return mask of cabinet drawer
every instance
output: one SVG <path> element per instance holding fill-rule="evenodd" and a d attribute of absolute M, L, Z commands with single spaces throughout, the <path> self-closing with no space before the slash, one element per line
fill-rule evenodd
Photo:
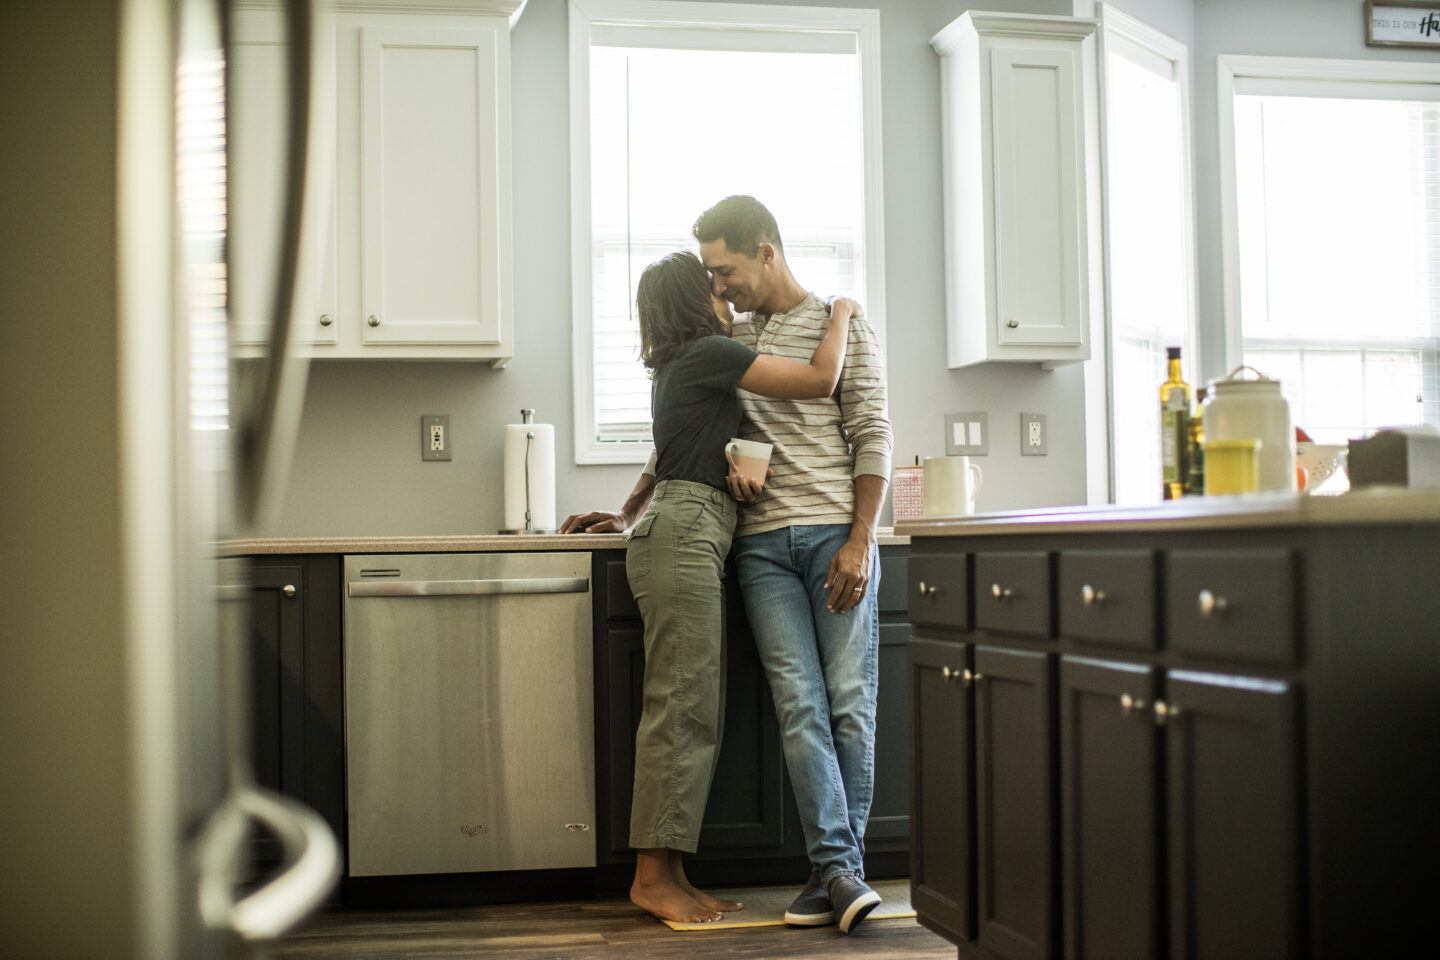
<path fill-rule="evenodd" d="M 1211 551 L 1177 551 L 1169 555 L 1167 566 L 1166 628 L 1169 646 L 1197 658 L 1234 659 L 1288 664 L 1295 660 L 1295 610 L 1294 557 L 1286 550 Z"/>
<path fill-rule="evenodd" d="M 1043 637 L 1048 637 L 1051 631 L 1050 600 L 1050 561 L 1048 553 L 996 553 L 977 555 L 976 560 L 975 594 L 976 626 L 981 629 Z"/>
<path fill-rule="evenodd" d="M 903 613 L 907 610 L 908 584 L 908 558 L 904 556 L 886 556 L 882 548 L 880 562 L 880 580 L 877 592 L 878 610 L 883 613 Z"/>
<path fill-rule="evenodd" d="M 969 554 L 912 554 L 908 563 L 908 611 L 911 622 L 968 630 L 971 625 L 968 600 L 968 574 L 970 559 Z"/>
<path fill-rule="evenodd" d="M 1064 637 L 1146 649 L 1155 646 L 1156 625 L 1155 610 L 1155 554 L 1150 551 L 1067 551 L 1060 554 L 1058 611 L 1060 632 Z"/>

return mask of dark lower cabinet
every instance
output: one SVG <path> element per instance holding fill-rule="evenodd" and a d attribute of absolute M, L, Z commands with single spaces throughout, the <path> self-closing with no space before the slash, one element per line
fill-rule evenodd
<path fill-rule="evenodd" d="M 975 935 L 974 892 L 974 826 L 973 673 L 969 671 L 969 644 L 915 639 L 909 645 L 909 693 L 912 723 L 910 732 L 911 780 L 911 896 L 922 923 L 957 941 L 972 941 Z"/>
<path fill-rule="evenodd" d="M 1159 955 L 1162 940 L 1160 908 L 1158 732 L 1150 716 L 1156 693 L 1155 670 L 1144 665 L 1112 663 L 1067 656 L 1060 659 L 1059 708 L 1064 939 L 1066 960 L 1146 960 Z"/>
<path fill-rule="evenodd" d="M 336 555 L 255 557 L 251 562 L 251 757 L 258 785 L 305 802 L 324 817 L 345 850 L 342 638 L 340 612 L 340 566 Z M 267 834 L 256 834 L 252 851 L 252 874 L 266 873 L 280 859 L 277 841 Z"/>
<path fill-rule="evenodd" d="M 978 943 L 996 955 L 1011 960 L 1043 960 L 1050 957 L 1054 940 L 1053 910 L 1056 860 L 1053 802 L 1055 779 L 1053 767 L 1053 672 L 1049 654 L 979 645 L 975 649 L 975 701 Z"/>
<path fill-rule="evenodd" d="M 1235 958 L 1276 958 L 1300 956 L 1299 797 L 1296 696 L 1289 683 L 1170 671 L 1166 680 L 1166 765 L 1168 773 L 1170 956 L 1174 960 L 1231 960 Z"/>
<path fill-rule="evenodd" d="M 910 630 L 908 624 L 900 621 L 880 624 L 878 659 L 878 684 L 874 768 L 874 791 L 865 840 L 868 847 L 880 847 L 888 844 L 903 847 L 909 843 L 910 823 L 909 771 L 910 752 L 906 747 L 909 737 L 909 677 L 907 661 L 907 647 Z"/>

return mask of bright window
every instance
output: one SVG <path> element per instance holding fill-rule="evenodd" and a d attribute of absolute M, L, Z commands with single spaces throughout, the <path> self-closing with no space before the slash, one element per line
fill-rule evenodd
<path fill-rule="evenodd" d="M 1193 383 L 1196 366 L 1192 303 L 1185 47 L 1106 9 L 1104 21 L 1105 37 L 1106 218 L 1108 235 L 1108 282 L 1110 337 L 1112 483 L 1115 503 L 1140 504 L 1158 501 L 1161 490 L 1158 389 L 1166 376 L 1166 347 L 1181 346 L 1189 381 Z"/>
<path fill-rule="evenodd" d="M 1437 356 L 1440 346 L 1440 85 L 1250 79 L 1237 77 L 1234 101 L 1235 197 L 1240 320 L 1244 362 L 1281 381 L 1294 421 L 1319 442 L 1343 442 L 1388 425 L 1440 424 Z"/>
<path fill-rule="evenodd" d="M 800 283 L 821 294 L 842 293 L 857 298 L 876 321 L 880 291 L 874 280 L 878 233 L 869 229 L 879 205 L 867 201 L 867 143 L 861 29 L 827 28 L 804 8 L 659 3 L 622 5 L 626 16 L 653 12 L 655 20 L 606 21 L 606 3 L 588 0 L 572 4 L 571 13 L 590 17 L 584 55 L 588 85 L 575 91 L 575 124 L 583 117 L 584 153 L 572 144 L 585 205 L 576 197 L 576 322 L 577 462 L 641 462 L 650 452 L 650 380 L 639 361 L 635 293 L 643 267 L 669 251 L 697 248 L 690 229 L 701 212 L 728 194 L 751 194 L 770 207 L 780 226 L 787 258 Z M 706 16 L 715 11 L 754 18 L 753 24 L 685 23 L 672 18 Z M 811 26 L 783 21 L 800 14 Z M 764 19 L 780 10 L 779 24 Z"/>

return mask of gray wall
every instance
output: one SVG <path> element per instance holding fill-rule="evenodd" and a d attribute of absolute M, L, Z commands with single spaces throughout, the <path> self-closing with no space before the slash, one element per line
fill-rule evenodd
<path fill-rule="evenodd" d="M 1191 52 L 1195 75 L 1193 91 L 1199 304 L 1202 332 L 1202 361 L 1206 378 L 1225 375 L 1217 104 L 1216 57 L 1222 54 L 1240 54 L 1355 59 L 1385 59 L 1435 62 L 1437 53 L 1429 50 L 1365 46 L 1363 4 L 1355 0 L 1196 0 L 1196 40 Z"/>
<path fill-rule="evenodd" d="M 442 363 L 330 362 L 313 365 L 300 447 L 278 533 L 290 535 L 489 533 L 501 525 L 501 427 L 528 405 L 557 427 L 559 513 L 620 505 L 639 467 L 574 466 L 570 334 L 567 10 L 564 0 L 531 0 L 512 36 L 513 66 L 516 358 L 506 369 Z M 1031 365 L 949 371 L 944 362 L 939 65 L 928 38 L 969 7 L 1070 14 L 1071 0 L 817 0 L 813 4 L 881 8 L 888 356 L 897 463 L 943 453 L 943 414 L 947 411 L 988 410 L 992 427 L 991 454 L 981 460 L 987 479 L 980 500 L 982 510 L 1083 502 L 1085 494 L 1082 370 L 1077 366 L 1046 373 Z M 451 413 L 456 453 L 451 463 L 422 463 L 418 456 L 418 417 L 427 413 Z M 1048 414 L 1049 457 L 1019 457 L 1019 411 Z M 716 198 L 730 191 L 717 182 Z"/>

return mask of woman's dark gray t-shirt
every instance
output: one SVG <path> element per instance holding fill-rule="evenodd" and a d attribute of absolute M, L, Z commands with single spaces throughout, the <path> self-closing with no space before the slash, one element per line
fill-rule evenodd
<path fill-rule="evenodd" d="M 728 467 L 724 451 L 725 443 L 738 435 L 741 413 L 736 387 L 757 356 L 754 350 L 725 336 L 714 335 L 694 340 L 658 372 L 653 384 L 652 405 L 657 481 L 680 480 L 703 483 L 724 491 Z"/>

